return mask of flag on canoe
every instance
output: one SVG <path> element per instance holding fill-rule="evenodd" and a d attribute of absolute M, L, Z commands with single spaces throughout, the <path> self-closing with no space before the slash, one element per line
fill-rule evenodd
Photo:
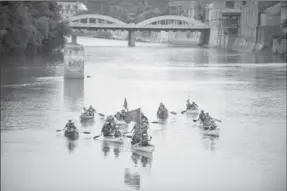
<path fill-rule="evenodd" d="M 123 108 L 124 106 L 124 110 L 125 108 L 127 112 L 128 110 L 128 106 L 126 98 L 125 97 Z"/>
<path fill-rule="evenodd" d="M 127 112 L 125 119 L 126 122 L 128 123 L 132 121 L 136 122 L 138 124 L 140 123 L 141 111 L 141 110 L 139 107 L 138 109 L 132 110 Z"/>

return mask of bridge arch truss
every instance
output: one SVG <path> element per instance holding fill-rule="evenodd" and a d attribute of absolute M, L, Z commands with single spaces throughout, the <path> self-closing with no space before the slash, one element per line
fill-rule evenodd
<path fill-rule="evenodd" d="M 108 24 L 125 25 L 128 24 L 124 22 L 119 20 L 112 17 L 107 16 L 103 15 L 95 14 L 82 14 L 84 15 L 80 15 L 72 16 L 69 21 L 72 23 L 85 24 Z"/>
<path fill-rule="evenodd" d="M 185 16 L 167 15 L 163 15 L 165 16 L 160 16 L 151 18 L 140 22 L 136 25 L 176 25 L 193 26 L 197 26 L 203 28 L 209 28 L 209 26 L 202 22 L 193 18 L 183 17 Z"/>

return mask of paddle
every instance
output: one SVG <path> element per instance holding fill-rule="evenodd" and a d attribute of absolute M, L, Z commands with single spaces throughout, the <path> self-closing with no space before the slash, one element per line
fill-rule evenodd
<path fill-rule="evenodd" d="M 180 112 L 182 113 L 180 114 L 184 114 L 186 111 L 186 110 L 184 110 Z"/>
<path fill-rule="evenodd" d="M 91 132 L 78 132 L 80 133 L 87 134 L 91 134 Z M 56 130 L 56 132 L 60 132 L 64 130 Z"/>
<path fill-rule="evenodd" d="M 151 123 L 156 124 L 160 123 L 157 121 L 152 121 Z"/>
<path fill-rule="evenodd" d="M 102 132 L 101 134 L 93 137 L 93 139 L 96 139 L 102 135 Z"/>
<path fill-rule="evenodd" d="M 217 121 L 221 123 L 222 121 L 218 119 L 213 118 L 213 120 Z"/>
<path fill-rule="evenodd" d="M 177 115 L 177 112 L 171 111 L 170 113 L 174 115 Z"/>
<path fill-rule="evenodd" d="M 106 116 L 105 115 L 101 113 L 98 113 L 98 115 L 100 115 L 102 117 Z"/>
<path fill-rule="evenodd" d="M 87 134 L 91 134 L 91 132 L 79 132 L 82 133 Z"/>

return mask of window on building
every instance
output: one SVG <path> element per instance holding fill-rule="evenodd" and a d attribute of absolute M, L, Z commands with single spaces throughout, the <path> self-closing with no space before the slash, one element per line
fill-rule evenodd
<path fill-rule="evenodd" d="M 234 8 L 235 4 L 235 2 L 233 1 L 226 1 L 225 4 L 226 8 Z"/>

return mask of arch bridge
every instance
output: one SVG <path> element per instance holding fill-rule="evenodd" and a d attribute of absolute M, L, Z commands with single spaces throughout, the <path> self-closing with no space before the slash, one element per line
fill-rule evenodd
<path fill-rule="evenodd" d="M 128 36 L 129 46 L 135 46 L 135 31 L 172 31 L 176 32 L 177 31 L 200 31 L 202 35 L 201 36 L 201 44 L 207 44 L 209 40 L 210 27 L 206 24 L 200 21 L 195 19 L 182 16 L 171 15 L 167 15 L 155 17 L 145 20 L 136 24 L 134 23 L 126 23 L 117 19 L 108 16 L 95 14 L 84 14 L 80 15 L 72 16 L 69 21 L 69 26 L 73 29 L 103 30 L 115 30 L 128 31 Z M 73 42 L 76 42 L 76 38 L 74 34 Z"/>

